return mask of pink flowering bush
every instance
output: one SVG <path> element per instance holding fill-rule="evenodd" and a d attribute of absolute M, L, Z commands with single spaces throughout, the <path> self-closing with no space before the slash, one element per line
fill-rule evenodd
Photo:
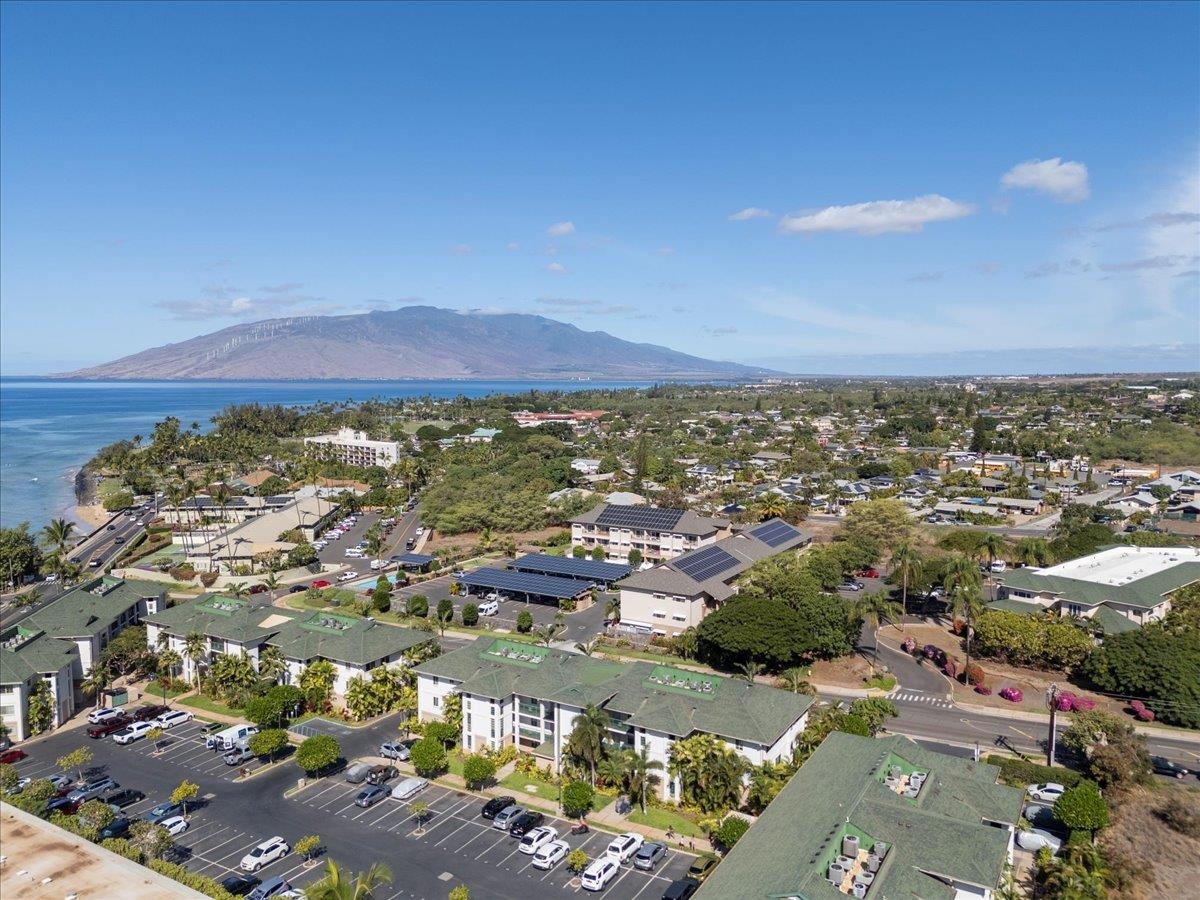
<path fill-rule="evenodd" d="M 986 685 L 981 684 L 974 686 L 974 691 L 978 694 L 985 696 L 989 696 L 993 693 L 992 688 Z"/>
<path fill-rule="evenodd" d="M 1154 712 L 1146 707 L 1140 700 L 1134 700 L 1129 704 L 1134 714 L 1140 721 L 1153 721 L 1155 717 Z"/>
<path fill-rule="evenodd" d="M 910 636 L 904 641 L 902 646 L 905 652 L 911 655 L 915 652 L 917 644 L 914 638 Z"/>
<path fill-rule="evenodd" d="M 1002 698 L 1011 702 L 1018 703 L 1023 700 L 1023 693 L 1020 689 L 1009 686 L 1001 689 L 999 694 Z"/>

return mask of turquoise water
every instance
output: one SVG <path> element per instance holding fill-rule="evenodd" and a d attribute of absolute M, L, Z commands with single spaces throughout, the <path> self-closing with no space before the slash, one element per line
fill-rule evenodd
<path fill-rule="evenodd" d="M 78 469 L 103 445 L 139 434 L 149 437 L 155 423 L 175 414 L 187 428 L 193 421 L 206 428 L 212 416 L 229 404 L 251 402 L 305 406 L 316 402 L 428 396 L 446 398 L 462 395 L 476 397 L 497 393 L 519 393 L 533 389 L 541 391 L 571 391 L 648 386 L 648 382 L 505 382 L 501 381 L 303 382 L 70 382 L 10 377 L 0 378 L 0 525 L 9 526 L 28 520 L 38 529 L 50 518 L 69 513 L 74 505 L 73 480 Z"/>

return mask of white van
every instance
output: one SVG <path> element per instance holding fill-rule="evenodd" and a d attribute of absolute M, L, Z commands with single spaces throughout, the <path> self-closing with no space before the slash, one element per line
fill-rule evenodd
<path fill-rule="evenodd" d="M 208 736 L 206 743 L 206 748 L 224 751 L 247 748 L 250 737 L 258 733 L 258 727 L 251 724 L 238 724 Z"/>
<path fill-rule="evenodd" d="M 997 559 L 992 562 L 990 566 L 990 571 L 993 573 L 1003 573 L 1007 568 L 1005 560 Z"/>
<path fill-rule="evenodd" d="M 499 610 L 499 603 L 495 600 L 489 600 L 478 605 L 478 612 L 480 616 L 494 616 L 498 614 Z"/>
<path fill-rule="evenodd" d="M 352 558 L 363 558 L 364 552 L 361 548 L 355 547 L 345 549 L 344 553 L 345 557 Z"/>

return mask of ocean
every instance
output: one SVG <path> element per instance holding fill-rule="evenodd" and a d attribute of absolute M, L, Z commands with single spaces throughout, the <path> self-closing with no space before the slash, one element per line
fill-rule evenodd
<path fill-rule="evenodd" d="M 479 396 L 518 393 L 530 390 L 568 391 L 649 386 L 649 382 L 564 381 L 560 382 L 446 381 L 356 382 L 77 382 L 0 376 L 0 525 L 7 527 L 29 520 L 35 530 L 54 517 L 71 515 L 75 504 L 73 479 L 77 471 L 102 446 L 140 433 L 148 439 L 155 423 L 173 414 L 187 427 L 194 421 L 207 428 L 213 415 L 230 404 L 249 402 L 268 404 L 305 405 L 323 401 L 365 400 L 378 398 Z"/>

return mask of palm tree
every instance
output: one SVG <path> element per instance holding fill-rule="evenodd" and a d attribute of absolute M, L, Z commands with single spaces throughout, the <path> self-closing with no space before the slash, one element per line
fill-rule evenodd
<path fill-rule="evenodd" d="M 182 660 L 180 654 L 170 648 L 165 648 L 158 651 L 155 661 L 155 667 L 163 692 L 163 701 L 166 703 L 167 685 L 175 670 L 180 664 Z"/>
<path fill-rule="evenodd" d="M 755 661 L 751 660 L 740 665 L 741 676 L 748 684 L 754 684 L 759 674 L 761 674 L 765 667 L 761 664 Z"/>
<path fill-rule="evenodd" d="M 808 696 L 815 696 L 816 692 L 807 679 L 807 673 L 805 669 L 800 667 L 791 667 L 780 673 L 779 678 L 782 687 L 796 694 L 804 694 Z"/>
<path fill-rule="evenodd" d="M 59 554 L 65 557 L 68 544 L 76 529 L 75 525 L 67 519 L 52 519 L 42 530 L 42 538 L 44 543 Z"/>
<path fill-rule="evenodd" d="M 249 593 L 249 589 L 244 582 L 238 582 L 228 585 L 222 592 L 236 598 L 244 597 Z"/>
<path fill-rule="evenodd" d="M 262 584 L 268 589 L 270 596 L 271 603 L 273 604 L 276 598 L 276 592 L 283 585 L 276 573 L 271 572 L 262 580 Z"/>
<path fill-rule="evenodd" d="M 590 773 L 590 783 L 594 789 L 596 782 L 596 769 L 604 754 L 604 743 L 609 727 L 609 717 L 604 710 L 589 704 L 575 720 L 565 746 L 566 755 L 582 765 L 586 765 Z"/>
<path fill-rule="evenodd" d="M 548 647 L 561 632 L 566 629 L 565 623 L 557 621 L 549 624 L 536 627 L 533 632 L 537 639 L 538 643 Z"/>
<path fill-rule="evenodd" d="M 200 675 L 199 662 L 207 656 L 207 640 L 204 634 L 197 632 L 191 632 L 184 638 L 183 653 L 193 670 L 196 690 L 200 688 Z"/>
<path fill-rule="evenodd" d="M 902 591 L 901 603 L 902 609 L 907 609 L 907 592 L 909 584 L 919 576 L 922 565 L 921 555 L 912 544 L 906 541 L 897 546 L 892 556 L 893 573 L 900 578 Z"/>
<path fill-rule="evenodd" d="M 221 528 L 225 535 L 228 554 L 230 574 L 233 574 L 233 542 L 229 535 L 230 528 L 226 520 L 227 504 L 232 495 L 227 485 L 220 483 L 211 491 L 211 497 L 219 506 L 221 513 Z"/>
<path fill-rule="evenodd" d="M 390 869 L 385 863 L 375 863 L 368 870 L 354 874 L 344 870 L 333 860 L 327 860 L 324 878 L 305 889 L 305 897 L 309 900 L 375 900 L 376 890 L 383 885 L 392 883 L 393 877 Z"/>
<path fill-rule="evenodd" d="M 89 670 L 80 683 L 81 689 L 87 694 L 94 694 L 96 701 L 96 708 L 101 707 L 103 692 L 112 682 L 112 675 L 106 666 L 94 664 Z"/>
<path fill-rule="evenodd" d="M 1051 560 L 1051 555 L 1049 546 L 1043 538 L 1031 537 L 1024 537 L 1017 541 L 1014 550 L 1015 561 L 1027 566 L 1043 566 Z"/>
<path fill-rule="evenodd" d="M 944 586 L 948 594 L 953 593 L 957 587 L 962 586 L 981 588 L 982 582 L 978 567 L 967 555 L 960 553 L 954 553 L 945 571 L 944 580 Z"/>
<path fill-rule="evenodd" d="M 739 805 L 742 791 L 742 778 L 747 770 L 747 762 L 714 735 L 701 733 L 675 742 L 672 746 L 668 772 L 681 783 L 680 797 L 686 803 L 694 805 L 706 812 L 722 812 Z"/>
<path fill-rule="evenodd" d="M 986 553 L 989 568 L 996 558 L 1000 556 L 1007 550 L 1008 546 L 1006 541 L 999 534 L 988 532 L 981 537 L 979 548 L 981 553 Z"/>
<path fill-rule="evenodd" d="M 622 756 L 625 769 L 625 786 L 630 797 L 637 796 L 642 813 L 646 812 L 647 791 L 662 780 L 654 771 L 662 771 L 664 767 L 660 761 L 649 759 L 647 746 L 643 746 L 640 752 L 626 750 Z"/>
<path fill-rule="evenodd" d="M 969 676 L 966 672 L 970 669 L 971 649 L 971 644 L 973 632 L 973 623 L 983 611 L 983 603 L 981 591 L 978 584 L 957 583 L 951 592 L 949 597 L 951 611 L 954 616 L 962 615 L 965 620 L 965 639 L 966 667 L 964 671 L 964 678 L 969 684 Z"/>
<path fill-rule="evenodd" d="M 606 604 L 605 613 L 605 620 L 611 622 L 620 620 L 620 603 L 619 594 L 610 598 Z"/>
<path fill-rule="evenodd" d="M 210 680 L 214 690 L 226 699 L 234 700 L 255 685 L 258 675 L 248 656 L 244 652 L 235 656 L 230 654 L 220 654 L 210 668 Z"/>
<path fill-rule="evenodd" d="M 272 681 L 276 681 L 287 670 L 286 661 L 281 649 L 269 644 L 261 649 L 258 656 L 258 674 L 260 678 Z"/>
<path fill-rule="evenodd" d="M 593 637 L 587 640 L 575 643 L 575 649 L 587 657 L 591 657 L 595 651 L 599 643 L 599 637 Z"/>
<path fill-rule="evenodd" d="M 774 491 L 770 491 L 761 496 L 756 506 L 757 515 L 763 521 L 784 516 L 788 510 L 788 503 L 786 499 Z"/>
<path fill-rule="evenodd" d="M 891 598 L 887 590 L 883 589 L 877 592 L 866 594 L 854 603 L 852 608 L 855 616 L 860 618 L 874 630 L 887 623 L 898 629 L 898 623 L 904 612 L 904 606 Z"/>

